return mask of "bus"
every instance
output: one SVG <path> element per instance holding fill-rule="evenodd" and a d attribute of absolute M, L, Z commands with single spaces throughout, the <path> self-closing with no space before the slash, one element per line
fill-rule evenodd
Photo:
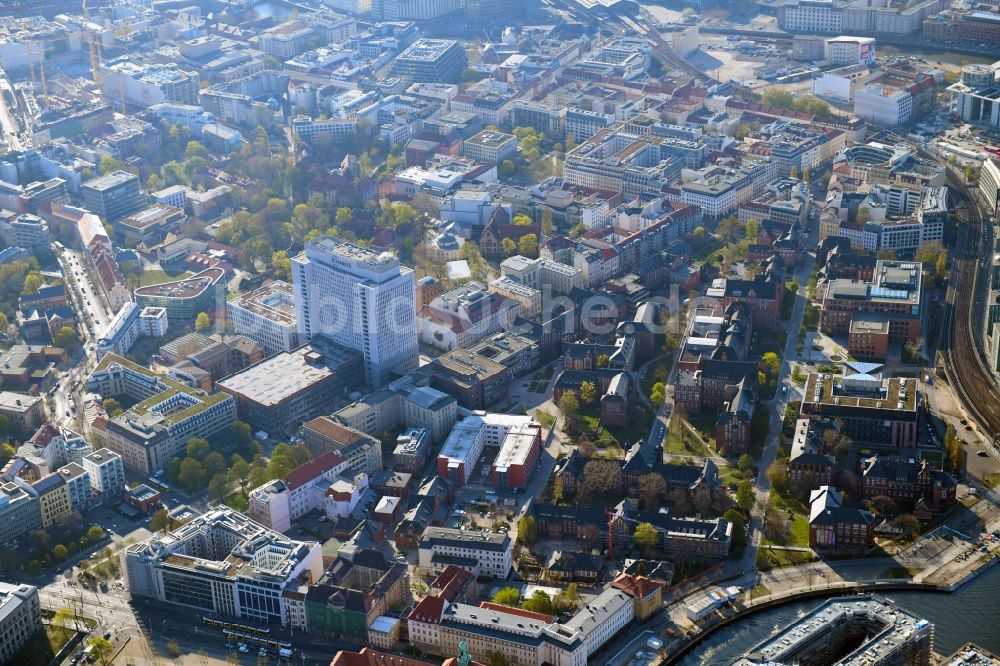
<path fill-rule="evenodd" d="M 167 482 L 157 478 L 153 477 L 149 477 L 147 480 L 147 484 L 151 486 L 164 492 L 169 492 L 172 490 L 172 486 Z"/>

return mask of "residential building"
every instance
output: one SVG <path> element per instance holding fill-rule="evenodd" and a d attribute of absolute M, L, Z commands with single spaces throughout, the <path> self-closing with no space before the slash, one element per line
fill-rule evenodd
<path fill-rule="evenodd" d="M 322 337 L 313 337 L 311 342 L 290 352 L 281 352 L 217 382 L 217 389 L 233 396 L 241 419 L 257 430 L 273 433 L 287 433 L 338 404 L 346 401 L 346 396 L 359 388 L 363 370 L 363 358 L 361 352 L 346 348 Z"/>
<path fill-rule="evenodd" d="M 330 483 L 349 470 L 348 462 L 335 451 L 328 451 L 297 467 L 278 480 L 270 481 L 249 492 L 248 516 L 262 525 L 279 532 L 288 532 L 291 528 L 291 522 L 314 510 L 325 511 L 326 496 L 331 487 Z"/>
<path fill-rule="evenodd" d="M 323 335 L 344 346 L 362 352 L 364 357 L 364 378 L 370 389 L 383 387 L 394 374 L 403 375 L 416 369 L 418 361 L 413 271 L 401 265 L 395 256 L 370 250 L 324 238 L 307 244 L 305 252 L 292 259 L 292 268 L 298 330 L 301 341 L 310 340 L 317 335 Z"/>
<path fill-rule="evenodd" d="M 52 241 L 47 222 L 35 215 L 25 213 L 9 219 L 0 219 L 0 236 L 8 246 L 14 246 L 34 251 L 47 249 Z"/>
<path fill-rule="evenodd" d="M 84 456 L 81 465 L 86 472 L 92 489 L 95 494 L 105 497 L 116 497 L 125 487 L 125 472 L 122 456 L 106 448 L 102 448 Z"/>
<path fill-rule="evenodd" d="M 320 416 L 303 425 L 303 442 L 314 455 L 321 455 L 332 450 L 346 460 L 351 471 L 355 474 L 365 473 L 371 475 L 382 469 L 381 443 L 376 438 L 342 424 L 328 416 Z"/>
<path fill-rule="evenodd" d="M 33 491 L 37 495 L 42 519 L 42 528 L 48 528 L 54 524 L 63 520 L 72 510 L 68 485 L 62 476 L 58 474 L 51 474 L 31 484 Z"/>
<path fill-rule="evenodd" d="M 146 204 L 146 198 L 141 192 L 138 176 L 123 170 L 118 170 L 87 181 L 81 185 L 84 207 L 89 211 L 99 216 L 102 221 L 113 224 L 143 209 Z"/>
<path fill-rule="evenodd" d="M 292 285 L 282 281 L 275 280 L 226 303 L 227 320 L 232 323 L 236 334 L 245 336 L 261 345 L 269 355 L 291 351 L 299 346 L 297 319 Z"/>
<path fill-rule="evenodd" d="M 93 493 L 90 482 L 89 474 L 79 463 L 72 462 L 59 468 L 55 473 L 62 477 L 67 487 L 69 495 L 70 510 L 81 513 L 89 509 Z"/>
<path fill-rule="evenodd" d="M 13 547 L 17 540 L 24 535 L 31 534 L 42 528 L 42 516 L 39 499 L 29 485 L 10 481 L 0 482 L 0 544 L 4 544 L 8 547 Z"/>
<path fill-rule="evenodd" d="M 409 428 L 398 436 L 396 445 L 393 451 L 392 469 L 416 474 L 422 471 L 429 459 L 431 444 L 430 435 L 426 428 Z"/>
<path fill-rule="evenodd" d="M 463 156 L 483 162 L 498 164 L 503 160 L 517 153 L 517 138 L 513 135 L 491 130 L 485 130 L 463 141 Z"/>
<path fill-rule="evenodd" d="M 892 87 L 877 83 L 871 83 L 856 90 L 854 94 L 854 114 L 860 118 L 879 125 L 896 126 L 907 123 L 913 115 L 914 100 L 909 90 Z"/>
<path fill-rule="evenodd" d="M 262 51 L 283 61 L 305 52 L 310 49 L 310 41 L 315 35 L 313 29 L 302 20 L 290 20 L 263 31 L 259 34 L 257 46 Z"/>
<path fill-rule="evenodd" d="M 41 397 L 6 391 L 0 391 L 0 414 L 8 418 L 14 432 L 26 435 L 34 431 L 43 421 L 45 417 L 44 402 Z"/>
<path fill-rule="evenodd" d="M 481 577 L 506 579 L 511 571 L 512 563 L 512 541 L 506 533 L 464 530 L 438 527 L 430 527 L 424 531 L 419 544 L 419 565 L 438 573 L 451 564 Z"/>
<path fill-rule="evenodd" d="M 236 417 L 236 401 L 226 393 L 209 394 L 158 374 L 109 352 L 104 356 L 88 378 L 87 390 L 105 398 L 122 397 L 135 403 L 123 413 L 115 417 L 99 416 L 92 421 L 91 425 L 99 442 L 119 454 L 127 466 L 148 473 L 163 469 L 172 457 L 182 451 L 191 437 L 209 438 L 228 427 Z"/>
<path fill-rule="evenodd" d="M 323 571 L 321 548 L 319 543 L 295 541 L 259 525 L 243 515 L 230 509 L 215 509 L 172 531 L 126 547 L 124 555 L 125 580 L 131 594 L 188 608 L 192 611 L 246 619 L 254 623 L 286 625 L 289 619 L 283 592 L 297 583 L 303 575 L 318 581 Z"/>
<path fill-rule="evenodd" d="M 38 633 L 43 630 L 39 597 L 37 588 L 31 585 L 0 582 L 0 663 L 12 663 L 31 642 Z"/>
<path fill-rule="evenodd" d="M 814 548 L 824 548 L 845 550 L 867 548 L 874 544 L 874 518 L 871 513 L 862 509 L 842 506 L 843 494 L 832 486 L 823 486 L 812 491 L 809 498 L 810 511 L 809 518 L 809 547 Z"/>

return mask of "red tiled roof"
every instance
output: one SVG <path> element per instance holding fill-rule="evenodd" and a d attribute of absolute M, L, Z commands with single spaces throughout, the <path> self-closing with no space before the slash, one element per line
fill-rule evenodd
<path fill-rule="evenodd" d="M 283 480 L 291 491 L 307 483 L 340 464 L 344 460 L 335 451 L 329 451 L 298 467 L 286 474 Z"/>
<path fill-rule="evenodd" d="M 409 620 L 428 623 L 439 623 L 445 608 L 445 598 L 434 596 L 428 596 L 421 600 L 414 608 L 409 616 Z"/>
<path fill-rule="evenodd" d="M 490 610 L 498 611 L 520 616 L 529 619 L 539 620 L 548 623 L 553 622 L 555 618 L 550 615 L 530 611 L 519 608 L 508 606 L 487 601 L 480 602 L 479 607 Z"/>

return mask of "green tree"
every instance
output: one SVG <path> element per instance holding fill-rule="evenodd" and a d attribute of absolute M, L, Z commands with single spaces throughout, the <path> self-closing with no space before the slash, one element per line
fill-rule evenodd
<path fill-rule="evenodd" d="M 947 267 L 948 255 L 946 251 L 939 254 L 935 262 L 935 272 L 939 280 L 942 279 L 947 275 Z"/>
<path fill-rule="evenodd" d="M 749 243 L 756 243 L 759 230 L 759 223 L 757 219 L 753 218 L 749 218 L 746 223 L 746 238 Z"/>
<path fill-rule="evenodd" d="M 201 333 L 202 333 L 210 329 L 211 325 L 211 320 L 206 312 L 201 312 L 196 316 L 195 323 L 195 331 Z"/>
<path fill-rule="evenodd" d="M 541 224 L 542 232 L 545 237 L 551 237 L 553 232 L 553 228 L 552 213 L 551 209 L 546 206 L 542 208 L 541 217 Z"/>
<path fill-rule="evenodd" d="M 663 382 L 655 382 L 650 393 L 650 400 L 654 406 L 658 407 L 658 406 L 662 405 L 665 399 L 666 392 L 666 388 Z"/>
<path fill-rule="evenodd" d="M 498 168 L 498 175 L 502 178 L 510 178 L 516 171 L 516 166 L 513 161 L 508 159 L 501 162 Z"/>
<path fill-rule="evenodd" d="M 59 628 L 64 640 L 68 639 L 70 635 L 70 627 L 74 617 L 73 611 L 67 607 L 61 607 L 55 614 L 52 620 L 52 624 Z"/>
<path fill-rule="evenodd" d="M 888 248 L 882 248 L 876 254 L 877 259 L 893 261 L 897 259 L 896 251 Z"/>
<path fill-rule="evenodd" d="M 509 666 L 508 661 L 504 654 L 498 651 L 494 651 L 490 656 L 490 666 Z"/>
<path fill-rule="evenodd" d="M 534 517 L 527 515 L 518 519 L 517 528 L 518 539 L 527 545 L 530 545 L 536 542 L 538 537 L 538 529 Z"/>
<path fill-rule="evenodd" d="M 761 360 L 765 368 L 765 371 L 769 379 L 775 379 L 778 375 L 780 371 L 781 361 L 777 354 L 773 352 L 767 352 L 761 356 Z"/>
<path fill-rule="evenodd" d="M 102 403 L 103 408 L 110 418 L 113 418 L 125 412 L 124 409 L 116 399 L 112 398 L 105 398 Z"/>
<path fill-rule="evenodd" d="M 168 463 L 165 469 L 165 474 L 168 480 L 172 483 L 178 483 L 181 465 L 181 458 L 174 456 Z"/>
<path fill-rule="evenodd" d="M 75 347 L 79 341 L 75 330 L 67 326 L 62 326 L 52 338 L 53 345 L 65 349 L 70 349 Z"/>
<path fill-rule="evenodd" d="M 663 476 L 658 473 L 650 473 L 644 475 L 639 478 L 638 491 L 639 498 L 647 511 L 654 511 L 658 510 L 667 495 L 667 485 Z"/>
<path fill-rule="evenodd" d="M 209 497 L 214 501 L 220 503 L 224 501 L 228 494 L 228 481 L 225 473 L 217 473 L 211 477 L 208 486 Z"/>
<path fill-rule="evenodd" d="M 596 388 L 593 382 L 585 381 L 580 384 L 580 395 L 579 399 L 582 404 L 589 405 L 593 404 L 596 396 Z"/>
<path fill-rule="evenodd" d="M 188 158 L 198 157 L 206 160 L 210 158 L 210 154 L 203 144 L 194 140 L 192 140 L 187 143 L 185 150 L 185 157 Z"/>
<path fill-rule="evenodd" d="M 90 640 L 90 644 L 95 660 L 99 662 L 102 666 L 107 666 L 110 658 L 113 652 L 113 646 L 108 640 L 101 637 L 95 637 Z"/>
<path fill-rule="evenodd" d="M 520 593 L 518 589 L 514 587 L 503 587 L 494 594 L 492 598 L 492 602 L 499 604 L 510 606 L 517 606 L 520 599 Z"/>
<path fill-rule="evenodd" d="M 633 534 L 633 540 L 636 546 L 644 555 L 649 556 L 653 555 L 657 550 L 659 546 L 659 536 L 654 526 L 649 523 L 644 522 L 637 525 Z"/>
<path fill-rule="evenodd" d="M 166 533 L 169 528 L 170 520 L 167 509 L 163 508 L 155 512 L 152 517 L 149 528 L 153 533 L 160 532 Z"/>
<path fill-rule="evenodd" d="M 43 284 L 43 280 L 41 274 L 36 272 L 31 272 L 26 275 L 23 282 L 22 291 L 22 295 L 36 295 Z"/>
<path fill-rule="evenodd" d="M 275 278 L 284 281 L 291 281 L 291 268 L 290 259 L 286 251 L 281 250 L 276 252 L 272 255 L 271 262 Z"/>
<path fill-rule="evenodd" d="M 596 364 L 599 369 L 608 367 L 610 360 L 609 355 L 605 354 L 599 354 L 596 360 Z"/>
<path fill-rule="evenodd" d="M 225 477 L 229 467 L 223 455 L 217 451 L 212 451 L 201 461 L 207 476 L 210 477 L 220 474 Z"/>
<path fill-rule="evenodd" d="M 159 190 L 163 189 L 163 182 L 160 176 L 156 173 L 152 173 L 147 177 L 146 186 L 147 190 L 151 192 L 155 192 Z"/>
<path fill-rule="evenodd" d="M 87 531 L 86 536 L 90 542 L 96 542 L 104 538 L 104 532 L 102 528 L 96 525 L 92 525 Z"/>
<path fill-rule="evenodd" d="M 53 550 L 53 555 L 55 559 L 60 561 L 66 559 L 68 552 L 66 547 L 62 544 L 57 544 Z"/>
<path fill-rule="evenodd" d="M 9 328 L 9 322 L 8 318 L 4 313 L 0 312 L 0 336 L 4 336 Z"/>
<path fill-rule="evenodd" d="M 516 215 L 513 219 L 513 223 L 517 226 L 530 226 L 534 223 L 531 217 L 527 215 Z"/>
<path fill-rule="evenodd" d="M 238 454 L 233 454 L 230 468 L 228 472 L 228 478 L 231 483 L 237 483 L 243 496 L 247 494 L 247 484 L 249 480 L 250 471 L 250 467 L 246 460 Z"/>
<path fill-rule="evenodd" d="M 744 480 L 737 486 L 736 500 L 737 504 L 742 511 L 746 513 L 750 512 L 753 506 L 755 498 L 754 494 L 753 487 L 749 480 Z"/>
<path fill-rule="evenodd" d="M 608 460 L 591 460 L 584 465 L 583 476 L 578 499 L 585 501 L 593 505 L 599 504 L 611 498 L 618 497 L 623 487 L 624 479 L 620 463 Z"/>
<path fill-rule="evenodd" d="M 741 472 L 745 472 L 753 467 L 753 460 L 748 454 L 744 453 L 740 457 L 737 464 L 738 468 Z"/>
<path fill-rule="evenodd" d="M 186 455 L 199 461 L 199 462 L 203 460 L 211 450 L 209 442 L 203 438 L 192 437 L 187 441 L 186 450 Z"/>
<path fill-rule="evenodd" d="M 564 417 L 568 421 L 572 421 L 576 416 L 579 410 L 579 401 L 574 391 L 567 390 L 563 392 L 559 399 L 558 406 Z"/>
<path fill-rule="evenodd" d="M 518 242 L 518 250 L 521 255 L 528 257 L 535 257 L 538 252 L 538 238 L 536 234 L 531 233 L 522 236 Z"/>
<path fill-rule="evenodd" d="M 537 590 L 521 605 L 524 609 L 529 611 L 551 615 L 554 611 L 551 597 L 542 590 Z"/>
<path fill-rule="evenodd" d="M 99 161 L 98 168 L 101 175 L 105 175 L 123 168 L 123 164 L 111 155 L 103 155 Z"/>
<path fill-rule="evenodd" d="M 194 492 L 202 488 L 205 482 L 205 474 L 201 464 L 196 459 L 188 457 L 182 460 L 178 479 L 178 483 L 188 492 Z"/>
<path fill-rule="evenodd" d="M 738 548 L 742 548 L 746 543 L 746 518 L 736 508 L 730 508 L 723 514 L 723 518 L 732 525 L 732 532 L 731 537 L 733 545 Z"/>
<path fill-rule="evenodd" d="M 337 208 L 334 219 L 337 227 L 344 227 L 351 223 L 353 216 L 351 209 L 346 207 Z"/>
<path fill-rule="evenodd" d="M 505 256 L 510 256 L 514 255 L 517 251 L 517 245 L 512 239 L 508 237 L 504 237 L 501 242 L 502 251 Z"/>

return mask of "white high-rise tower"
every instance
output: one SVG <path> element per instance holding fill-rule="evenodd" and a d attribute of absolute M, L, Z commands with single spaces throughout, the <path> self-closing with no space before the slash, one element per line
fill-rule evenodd
<path fill-rule="evenodd" d="M 394 254 L 376 252 L 329 238 L 322 238 L 307 244 L 304 252 L 292 259 L 293 290 L 296 306 L 299 337 L 302 342 L 321 335 L 363 354 L 366 383 L 370 389 L 379 388 L 389 382 L 391 373 L 406 374 L 418 368 L 418 342 L 416 326 L 414 271 L 401 265 Z"/>

